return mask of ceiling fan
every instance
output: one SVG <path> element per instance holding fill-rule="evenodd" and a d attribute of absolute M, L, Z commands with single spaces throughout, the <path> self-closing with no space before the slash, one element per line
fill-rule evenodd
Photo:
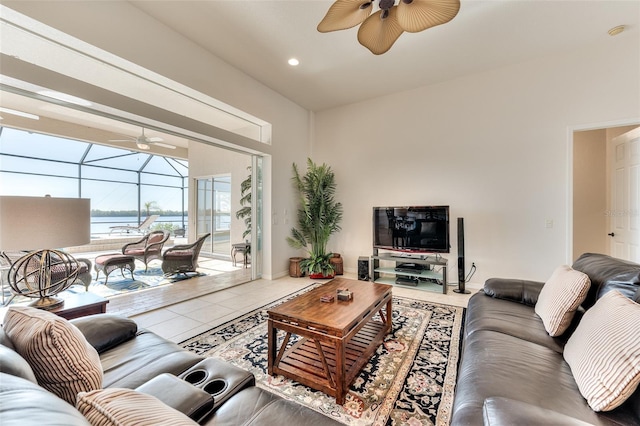
<path fill-rule="evenodd" d="M 136 137 L 124 135 L 122 135 L 128 139 L 113 140 L 109 140 L 109 142 L 134 142 L 139 149 L 148 150 L 150 149 L 150 145 L 155 145 L 166 148 L 171 149 L 175 149 L 177 148 L 173 145 L 162 143 L 163 139 L 159 137 L 152 137 L 150 138 L 145 136 L 145 130 L 146 129 L 142 128 L 142 134 Z"/>

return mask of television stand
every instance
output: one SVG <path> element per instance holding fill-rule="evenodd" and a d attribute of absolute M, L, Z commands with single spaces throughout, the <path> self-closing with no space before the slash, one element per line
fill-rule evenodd
<path fill-rule="evenodd" d="M 413 254 L 409 255 L 393 253 L 383 253 L 379 254 L 374 249 L 374 254 L 371 258 L 372 272 L 370 275 L 373 282 L 402 286 L 409 286 L 423 290 L 442 292 L 443 294 L 447 294 L 447 268 L 448 260 L 439 255 L 431 256 Z"/>

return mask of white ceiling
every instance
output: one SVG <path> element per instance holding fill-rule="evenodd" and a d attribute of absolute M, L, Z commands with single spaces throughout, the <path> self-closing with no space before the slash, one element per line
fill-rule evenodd
<path fill-rule="evenodd" d="M 640 1 L 598 1 L 496 0 L 462 0 L 460 11 L 451 22 L 419 33 L 404 33 L 389 52 L 377 57 L 357 43 L 357 28 L 330 33 L 319 33 L 315 28 L 333 2 L 308 0 L 236 1 L 133 1 L 136 7 L 252 77 L 310 110 L 320 110 L 431 84 L 549 55 L 559 54 L 610 38 L 606 31 L 617 25 L 628 25 L 628 32 L 618 36 L 639 37 Z M 299 58 L 301 64 L 293 69 L 286 62 L 291 57 Z"/>
<path fill-rule="evenodd" d="M 418 33 L 404 33 L 389 52 L 377 57 L 357 43 L 357 28 L 325 34 L 317 32 L 316 26 L 333 2 L 322 0 L 168 0 L 163 1 L 129 1 L 132 5 L 238 69 L 307 109 L 317 111 L 452 79 L 546 56 L 560 54 L 596 43 L 615 43 L 616 38 L 608 35 L 607 30 L 618 25 L 627 25 L 626 31 L 616 37 L 640 37 L 640 1 L 526 0 L 462 0 L 459 14 L 449 23 Z M 65 16 L 77 36 L 78 30 L 91 31 L 93 25 L 110 18 L 117 29 L 116 16 L 105 16 L 105 7 L 110 2 L 81 3 L 54 0 L 46 2 L 0 0 L 6 5 L 33 18 L 62 30 L 60 15 Z M 112 127 L 107 123 L 100 123 L 101 129 L 135 135 L 139 130 L 128 125 Z M 286 62 L 291 56 L 300 59 L 299 67 L 290 67 Z M 146 29 L 141 25 L 130 30 L 144 37 Z M 175 140 L 176 145 L 184 146 L 187 142 Z M 83 125 L 91 118 L 79 117 Z M 3 94 L 2 104 L 11 100 Z M 39 114 L 47 114 L 46 109 L 42 108 Z M 100 3 L 102 7 L 91 6 Z"/>

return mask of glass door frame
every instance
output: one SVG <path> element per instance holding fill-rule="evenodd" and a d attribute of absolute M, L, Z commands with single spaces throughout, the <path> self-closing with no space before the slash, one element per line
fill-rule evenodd
<path fill-rule="evenodd" d="M 263 211 L 264 183 L 263 179 L 264 173 L 264 156 L 252 155 L 251 159 L 252 165 L 252 222 L 251 245 L 251 279 L 255 280 L 262 277 L 263 259 Z"/>

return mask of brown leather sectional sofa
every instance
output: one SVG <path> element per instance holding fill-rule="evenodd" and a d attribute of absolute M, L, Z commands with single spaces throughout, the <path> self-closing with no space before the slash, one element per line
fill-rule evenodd
<path fill-rule="evenodd" d="M 575 261 L 572 268 L 589 275 L 591 286 L 587 297 L 569 329 L 560 337 L 550 337 L 533 309 L 544 283 L 512 279 L 490 279 L 485 283 L 484 290 L 472 296 L 467 309 L 461 361 L 458 374 L 451 425 L 640 425 L 640 389 L 636 390 L 622 405 L 610 411 L 595 412 L 589 406 L 578 389 L 570 368 L 563 356 L 564 346 L 586 310 L 593 306 L 598 299 L 613 289 L 640 303 L 640 265 L 599 254 L 586 253 Z M 629 324 L 629 333 L 640 333 L 637 324 Z"/>
<path fill-rule="evenodd" d="M 111 314 L 101 314 L 77 319 L 70 321 L 78 327 L 89 343 L 97 350 L 103 370 L 103 388 L 121 388 L 134 389 L 154 396 L 164 403 L 190 416 L 194 421 L 204 425 L 337 425 L 335 421 L 312 410 L 274 395 L 255 386 L 255 380 L 252 374 L 222 361 L 200 357 L 149 331 L 138 328 L 134 321 Z M 16 425 L 88 425 L 87 419 L 73 406 L 38 385 L 29 364 L 14 349 L 12 343 L 4 331 L 0 328 L 0 422 L 3 426 Z"/>

